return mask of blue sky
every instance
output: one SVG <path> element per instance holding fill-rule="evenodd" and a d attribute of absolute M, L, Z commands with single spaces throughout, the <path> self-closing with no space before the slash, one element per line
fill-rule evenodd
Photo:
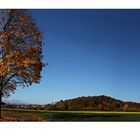
<path fill-rule="evenodd" d="M 30 87 L 24 89 L 19 87 L 16 92 L 17 93 L 11 95 L 8 100 L 18 100 L 27 103 L 34 103 L 43 104 L 57 101 L 63 99 L 63 100 L 82 96 L 89 96 L 104 95 L 111 96 L 115 98 L 127 101 L 135 101 L 140 102 L 140 10 L 68 10 L 56 10 L 50 9 L 48 10 L 29 10 L 38 25 L 44 33 L 44 41 L 46 42 L 43 48 L 43 63 L 49 63 L 49 66 L 43 69 L 41 83 L 37 85 L 35 84 Z"/>

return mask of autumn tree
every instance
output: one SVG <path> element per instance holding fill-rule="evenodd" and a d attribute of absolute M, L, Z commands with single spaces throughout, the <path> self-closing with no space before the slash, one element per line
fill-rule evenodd
<path fill-rule="evenodd" d="M 123 109 L 124 111 L 128 111 L 128 104 L 124 104 Z"/>
<path fill-rule="evenodd" d="M 7 97 L 11 94 L 9 93 L 14 93 L 18 85 L 19 86 L 23 86 L 23 87 L 32 85 L 32 83 L 39 83 L 41 78 L 41 72 L 42 68 L 44 65 L 42 62 L 42 33 L 39 29 L 32 17 L 26 10 L 14 10 L 16 9 L 10 10 L 11 9 L 3 10 L 5 9 L 1 10 L 0 11 L 0 118 L 1 116 L 1 107 L 2 97 Z"/>

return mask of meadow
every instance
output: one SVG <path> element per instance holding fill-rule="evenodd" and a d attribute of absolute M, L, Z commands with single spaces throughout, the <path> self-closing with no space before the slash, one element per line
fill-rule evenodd
<path fill-rule="evenodd" d="M 125 122 L 132 121 L 132 122 L 136 121 L 140 121 L 140 112 L 118 112 L 96 111 L 54 111 L 38 110 L 20 109 L 7 108 L 3 108 L 2 111 L 3 112 L 11 113 L 11 111 L 14 115 L 14 113 L 18 114 L 22 118 L 21 120 L 19 119 L 18 121 L 35 121 L 34 119 L 32 120 L 30 117 L 30 120 L 26 119 L 24 120 L 24 118 L 27 118 L 27 115 L 33 116 L 37 116 L 41 118 L 45 121 L 62 122 L 66 122 L 64 121 L 71 122 L 107 122 Z"/>

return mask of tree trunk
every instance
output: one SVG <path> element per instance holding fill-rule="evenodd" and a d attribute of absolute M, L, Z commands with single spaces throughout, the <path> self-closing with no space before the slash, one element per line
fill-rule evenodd
<path fill-rule="evenodd" d="M 2 93 L 0 93 L 0 118 L 2 118 L 1 108 L 2 104 Z"/>

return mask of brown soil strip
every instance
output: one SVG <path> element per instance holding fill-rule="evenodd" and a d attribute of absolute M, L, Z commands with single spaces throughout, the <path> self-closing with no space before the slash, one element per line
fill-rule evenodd
<path fill-rule="evenodd" d="M 0 121 L 6 122 L 9 121 L 17 121 L 15 122 L 19 121 L 23 122 L 28 121 L 26 122 L 36 121 L 40 121 L 38 122 L 43 121 L 47 121 L 47 120 L 37 115 L 33 115 L 28 113 L 20 113 L 9 111 L 3 111 L 2 114 L 2 119 L 1 117 Z"/>

